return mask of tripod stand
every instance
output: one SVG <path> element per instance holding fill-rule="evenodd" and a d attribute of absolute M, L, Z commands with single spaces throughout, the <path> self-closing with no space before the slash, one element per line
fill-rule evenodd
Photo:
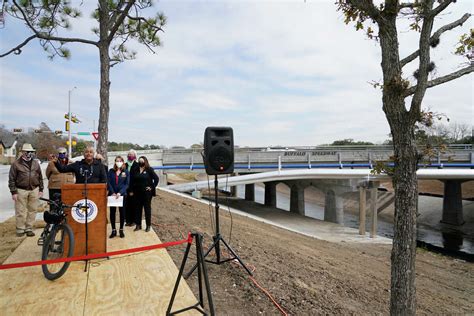
<path fill-rule="evenodd" d="M 219 265 L 232 260 L 237 259 L 241 266 L 246 270 L 249 275 L 252 275 L 252 273 L 235 252 L 228 244 L 222 236 L 221 237 L 219 226 L 219 215 L 218 192 L 218 178 L 215 174 L 214 186 L 215 202 L 215 220 L 216 234 L 213 238 L 213 243 L 211 247 L 206 252 L 203 257 L 206 258 L 213 249 L 215 250 L 216 260 L 214 261 L 208 260 L 204 260 L 207 262 Z M 233 257 L 222 260 L 221 257 L 221 250 L 220 245 L 221 241 L 227 249 L 232 255 Z M 186 279 L 193 273 L 198 266 L 196 263 L 191 269 L 184 277 Z"/>

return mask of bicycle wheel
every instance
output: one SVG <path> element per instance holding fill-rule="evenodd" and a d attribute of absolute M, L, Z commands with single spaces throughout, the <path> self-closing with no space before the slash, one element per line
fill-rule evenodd
<path fill-rule="evenodd" d="M 74 251 L 74 236 L 72 230 L 68 224 L 60 224 L 53 228 L 44 242 L 42 252 L 42 260 L 48 260 L 74 256 L 73 255 Z M 62 262 L 60 263 L 46 264 L 42 265 L 42 269 L 43 273 L 48 280 L 54 280 L 59 278 L 65 273 L 71 262 Z M 65 255 L 66 248 L 68 253 Z"/>

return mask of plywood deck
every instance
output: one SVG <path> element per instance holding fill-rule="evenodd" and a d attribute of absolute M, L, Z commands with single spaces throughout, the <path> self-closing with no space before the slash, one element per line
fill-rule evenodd
<path fill-rule="evenodd" d="M 100 259 L 91 261 L 88 273 L 84 272 L 84 262 L 73 262 L 64 276 L 54 282 L 45 279 L 39 266 L 0 271 L 0 314 L 5 315 L 123 315 L 165 315 L 178 272 L 177 268 L 165 249 L 158 249 L 138 254 L 117 256 L 110 259 Z M 155 244 L 162 243 L 154 232 L 133 232 L 133 227 L 125 227 L 125 238 L 107 239 L 107 250 L 111 251 Z M 5 263 L 41 260 L 41 247 L 36 244 L 41 231 L 36 231 L 36 237 L 26 238 Z M 194 304 L 198 301 L 194 296 L 184 280 L 180 284 L 173 310 L 180 309 Z M 201 315 L 194 310 L 183 315 Z M 185 248 L 186 244 L 177 246 Z M 107 226 L 110 234 L 110 225 Z"/>

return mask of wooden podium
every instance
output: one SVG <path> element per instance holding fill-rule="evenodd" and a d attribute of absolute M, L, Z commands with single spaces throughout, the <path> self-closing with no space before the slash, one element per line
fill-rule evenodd
<path fill-rule="evenodd" d="M 95 184 L 87 184 L 88 224 L 87 223 L 88 235 L 88 254 L 102 253 L 106 251 L 107 225 L 107 188 L 105 183 Z M 67 221 L 73 231 L 75 240 L 75 245 L 74 256 L 86 255 L 86 239 L 85 208 L 73 208 L 66 210 L 67 215 Z M 85 184 L 65 184 L 61 186 L 61 195 L 64 203 L 70 205 L 80 205 L 85 206 Z"/>

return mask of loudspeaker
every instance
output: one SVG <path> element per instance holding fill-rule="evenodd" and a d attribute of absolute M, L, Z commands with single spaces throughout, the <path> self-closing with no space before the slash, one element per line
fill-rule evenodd
<path fill-rule="evenodd" d="M 206 173 L 209 175 L 225 174 L 232 173 L 234 169 L 234 155 L 233 132 L 232 127 L 207 127 L 204 136 L 204 152 L 203 157 Z"/>

